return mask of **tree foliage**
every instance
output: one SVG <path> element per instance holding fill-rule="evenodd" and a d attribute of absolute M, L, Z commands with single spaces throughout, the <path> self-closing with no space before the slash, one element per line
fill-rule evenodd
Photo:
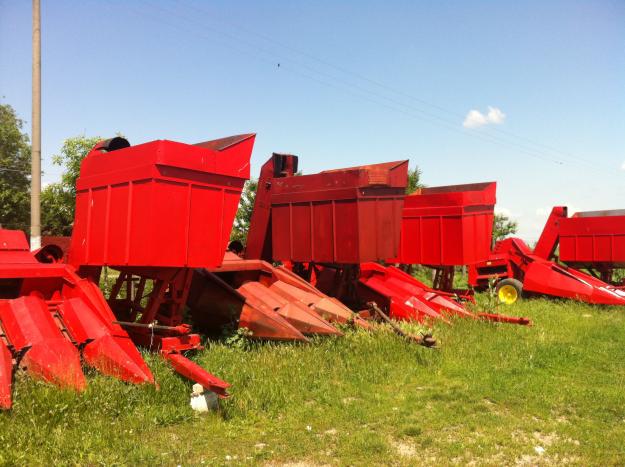
<path fill-rule="evenodd" d="M 74 218 L 76 189 L 75 185 L 80 172 L 80 166 L 81 162 L 95 144 L 103 138 L 97 137 L 89 137 L 82 135 L 66 139 L 58 154 L 54 155 L 52 159 L 54 164 L 60 166 L 64 169 L 60 182 L 51 184 L 45 187 L 41 194 L 42 216 L 42 234 L 47 235 L 70 235 Z"/>
<path fill-rule="evenodd" d="M 72 232 L 75 204 L 75 194 L 65 189 L 61 183 L 52 183 L 44 188 L 41 193 L 41 213 L 42 235 L 49 235 L 70 236 Z"/>
<path fill-rule="evenodd" d="M 0 224 L 5 228 L 28 231 L 30 223 L 30 171 L 31 149 L 28 135 L 22 132 L 23 121 L 18 118 L 13 108 L 7 104 L 0 104 Z"/>
<path fill-rule="evenodd" d="M 422 172 L 418 167 L 408 170 L 408 180 L 406 188 L 406 194 L 410 194 L 413 193 L 424 186 L 421 182 L 421 178 Z"/>
<path fill-rule="evenodd" d="M 94 137 L 89 137 L 82 135 L 66 139 L 58 154 L 54 155 L 52 158 L 53 163 L 64 168 L 60 183 L 64 189 L 75 195 L 75 191 L 76 181 L 79 176 L 80 170 L 80 165 L 82 161 L 94 146 L 104 138 L 96 136 Z"/>
<path fill-rule="evenodd" d="M 232 240 L 237 240 L 245 244 L 249 230 L 258 184 L 258 180 L 254 179 L 250 179 L 245 183 L 238 208 L 230 238 Z"/>
<path fill-rule="evenodd" d="M 494 218 L 493 227 L 493 241 L 496 242 L 516 233 L 518 226 L 517 222 L 512 220 L 504 214 L 495 214 Z"/>

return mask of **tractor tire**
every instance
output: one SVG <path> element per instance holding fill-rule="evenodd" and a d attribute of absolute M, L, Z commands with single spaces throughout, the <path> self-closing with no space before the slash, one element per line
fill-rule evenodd
<path fill-rule="evenodd" d="M 502 280 L 497 283 L 495 290 L 500 303 L 507 305 L 511 305 L 515 303 L 522 298 L 523 290 L 523 284 L 519 280 L 512 278 L 508 278 Z"/>

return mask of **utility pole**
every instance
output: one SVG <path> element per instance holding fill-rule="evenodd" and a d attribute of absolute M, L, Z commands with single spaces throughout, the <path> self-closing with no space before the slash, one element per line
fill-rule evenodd
<path fill-rule="evenodd" d="M 32 251 L 41 247 L 41 227 L 40 204 L 41 178 L 41 40 L 40 17 L 40 0 L 33 0 L 32 5 L 32 40 L 33 46 L 32 69 L 32 141 L 31 164 L 31 222 L 30 245 Z"/>

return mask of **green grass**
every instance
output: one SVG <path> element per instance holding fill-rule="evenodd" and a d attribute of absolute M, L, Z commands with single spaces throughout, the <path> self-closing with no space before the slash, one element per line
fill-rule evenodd
<path fill-rule="evenodd" d="M 233 384 L 231 399 L 222 402 L 219 413 L 194 414 L 188 406 L 190 384 L 172 373 L 156 356 L 147 357 L 161 388 L 131 386 L 91 373 L 88 391 L 80 396 L 17 376 L 14 411 L 0 415 L 0 464 L 255 464 L 271 463 L 437 465 L 476 463 L 480 465 L 532 464 L 622 465 L 625 461 L 625 314 L 567 302 L 536 300 L 524 302 L 505 311 L 531 317 L 535 324 L 532 328 L 457 320 L 452 326 L 437 326 L 434 331 L 440 343 L 439 350 L 429 350 L 408 343 L 389 332 L 348 332 L 344 338 L 318 340 L 311 345 L 257 344 L 246 346 L 215 344 L 197 356 L 198 363 Z"/>

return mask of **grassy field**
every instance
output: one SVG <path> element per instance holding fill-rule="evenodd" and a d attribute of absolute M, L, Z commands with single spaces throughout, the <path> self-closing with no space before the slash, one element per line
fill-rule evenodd
<path fill-rule="evenodd" d="M 218 413 L 196 414 L 188 407 L 190 384 L 175 375 L 156 357 L 148 356 L 161 388 L 133 387 L 102 376 L 90 375 L 90 387 L 84 395 L 63 392 L 18 376 L 15 393 L 15 410 L 0 415 L 0 464 L 243 464 L 296 465 L 351 464 L 438 465 L 474 463 L 480 465 L 529 464 L 623 465 L 625 461 L 625 314 L 577 304 L 542 300 L 526 301 L 506 311 L 534 319 L 534 328 L 463 321 L 434 329 L 441 347 L 435 351 L 412 345 L 388 332 L 348 332 L 344 338 L 318 340 L 311 345 L 215 344 L 197 356 L 197 361 L 232 384 L 232 398 L 223 402 Z"/>

